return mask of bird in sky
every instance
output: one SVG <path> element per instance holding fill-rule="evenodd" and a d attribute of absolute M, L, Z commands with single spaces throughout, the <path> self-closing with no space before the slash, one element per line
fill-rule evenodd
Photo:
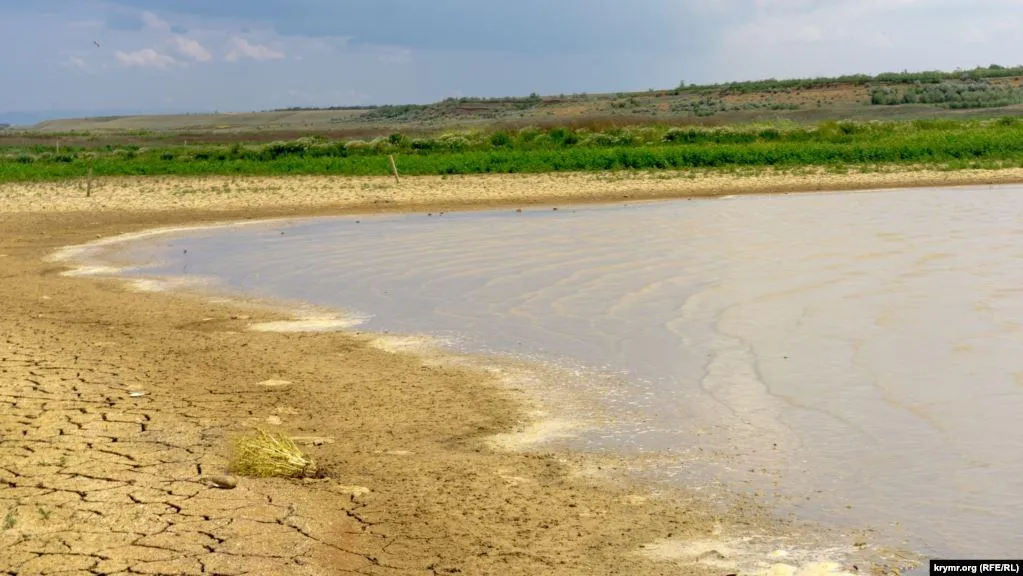
<path fill-rule="evenodd" d="M 94 40 L 93 42 L 97 48 L 101 47 L 101 46 L 99 42 Z"/>

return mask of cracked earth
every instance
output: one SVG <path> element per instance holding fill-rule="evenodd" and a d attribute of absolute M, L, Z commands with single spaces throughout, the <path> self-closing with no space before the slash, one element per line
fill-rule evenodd
<path fill-rule="evenodd" d="M 202 415 L 216 403 L 237 403 L 237 398 L 157 398 L 132 392 L 130 385 L 145 381 L 136 368 L 112 362 L 103 345 L 71 354 L 65 362 L 53 361 L 53 350 L 32 338 L 8 336 L 0 349 L 0 405 L 1 487 L 0 571 L 10 574 L 242 574 L 246 573 L 309 574 L 328 556 L 334 567 L 362 568 L 372 562 L 367 556 L 345 551 L 337 543 L 340 535 L 371 536 L 372 532 L 359 518 L 359 491 L 337 486 L 329 480 L 309 481 L 299 490 L 285 482 L 244 482 L 234 490 L 215 489 L 206 479 L 210 470 L 223 470 L 221 439 L 214 422 Z M 316 510 L 325 500 L 337 507 L 325 525 Z M 324 535 L 334 536 L 334 543 L 322 541 Z"/>

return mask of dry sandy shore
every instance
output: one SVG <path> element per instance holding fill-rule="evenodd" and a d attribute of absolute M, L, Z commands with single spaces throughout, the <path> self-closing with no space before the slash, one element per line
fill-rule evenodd
<path fill-rule="evenodd" d="M 576 474 L 573 458 L 551 454 L 500 452 L 488 449 L 487 437 L 514 429 L 525 417 L 524 406 L 489 376 L 466 369 L 426 366 L 415 356 L 380 351 L 360 336 L 343 333 L 270 333 L 245 330 L 250 322 L 284 319 L 265 310 L 211 303 L 191 296 L 132 292 L 116 281 L 62 276 L 63 266 L 45 260 L 56 248 L 154 227 L 248 218 L 390 210 L 465 208 L 767 191 L 962 183 L 1023 181 L 1023 172 L 896 173 L 842 177 L 819 174 L 743 178 L 712 176 L 629 177 L 568 175 L 406 179 L 398 186 L 386 179 L 139 179 L 98 181 L 89 199 L 77 183 L 0 185 L 0 574 L 724 574 L 735 571 L 738 552 L 727 538 L 785 529 L 746 506 L 718 512 L 683 493 L 651 497 L 642 487 L 611 484 Z M 258 426 L 334 441 L 307 446 L 328 473 L 326 478 L 302 481 L 242 479 L 235 490 L 214 489 L 203 478 L 225 471 L 229 437 Z M 288 381 L 286 386 L 261 386 L 267 380 Z M 795 563 L 779 556 L 770 563 Z"/>

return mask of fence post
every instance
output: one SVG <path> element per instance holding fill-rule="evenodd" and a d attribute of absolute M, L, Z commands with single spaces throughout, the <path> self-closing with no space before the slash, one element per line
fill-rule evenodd
<path fill-rule="evenodd" d="M 395 161 L 393 155 L 389 155 L 390 164 L 396 183 L 400 184 L 399 176 Z"/>

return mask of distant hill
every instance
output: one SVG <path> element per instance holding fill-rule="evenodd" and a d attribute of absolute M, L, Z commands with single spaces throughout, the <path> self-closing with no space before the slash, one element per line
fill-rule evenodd
<path fill-rule="evenodd" d="M 260 141 L 292 138 L 312 133 L 338 138 L 373 137 L 399 131 L 407 133 L 433 133 L 456 129 L 567 125 L 600 127 L 635 124 L 726 124 L 785 120 L 802 124 L 829 120 L 902 120 L 941 117 L 987 117 L 1023 114 L 1023 66 L 1009 67 L 994 65 L 966 70 L 909 72 L 798 79 L 772 79 L 704 85 L 679 85 L 671 89 L 621 93 L 538 95 L 498 98 L 450 98 L 431 104 L 309 108 L 295 107 L 263 112 L 195 114 L 145 114 L 134 111 L 51 111 L 0 115 L 0 122 L 29 127 L 19 138 L 45 137 L 57 133 L 93 133 L 126 138 L 180 138 L 189 142 Z"/>
<path fill-rule="evenodd" d="M 81 119 L 107 117 L 155 115 L 181 112 L 177 110 L 134 109 L 68 110 L 24 111 L 0 112 L 0 124 L 7 124 L 14 127 L 30 127 L 46 121 L 68 119 Z"/>

